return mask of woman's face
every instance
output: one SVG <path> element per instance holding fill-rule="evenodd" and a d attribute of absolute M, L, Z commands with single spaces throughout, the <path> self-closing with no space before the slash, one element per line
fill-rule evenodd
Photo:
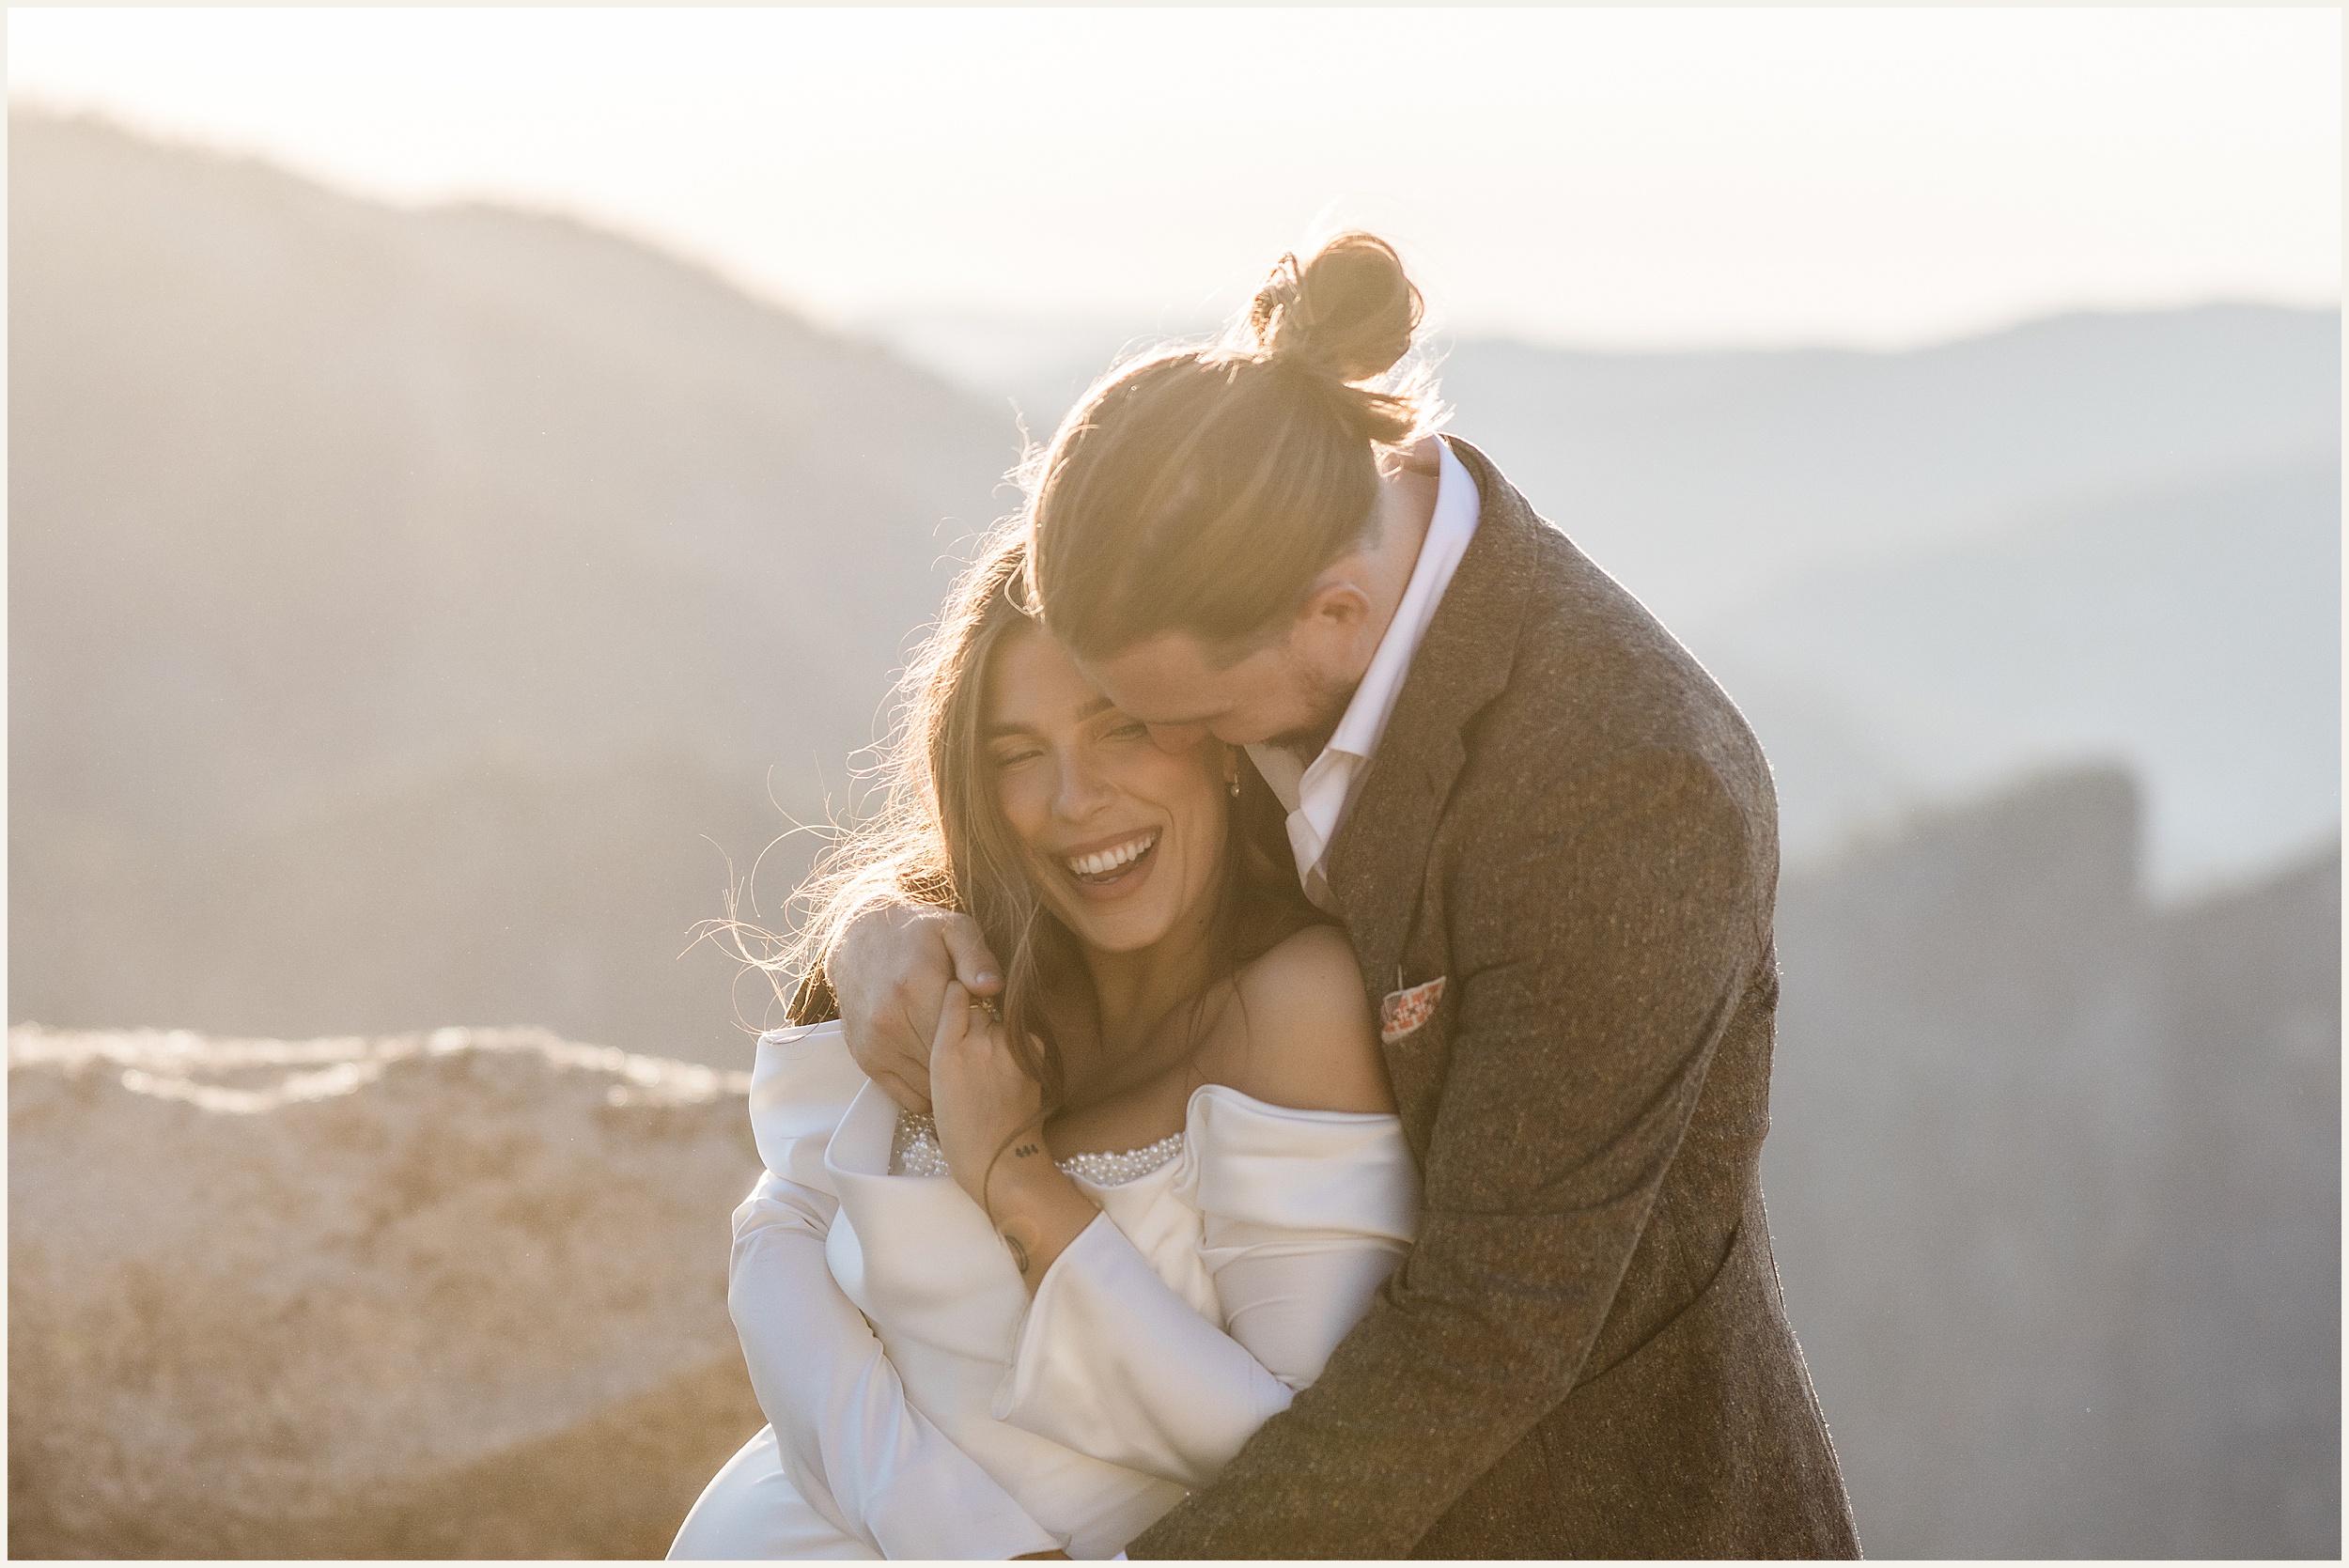
<path fill-rule="evenodd" d="M 1100 952 L 1142 951 L 1166 938 L 1187 915 L 1205 912 L 1223 854 L 1228 828 L 1223 779 L 1227 750 L 1211 737 L 1173 753 L 1154 744 L 1146 728 L 1112 706 L 1052 639 L 1039 630 L 1019 629 L 1000 644 L 991 662 L 982 713 L 982 734 L 1003 816 L 1028 854 L 1032 875 L 1045 901 L 1083 943 Z"/>

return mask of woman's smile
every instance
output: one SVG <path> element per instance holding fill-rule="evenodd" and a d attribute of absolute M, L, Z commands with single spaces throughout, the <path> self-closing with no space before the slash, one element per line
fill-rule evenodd
<path fill-rule="evenodd" d="M 1153 853 L 1161 835 L 1160 830 L 1155 829 L 1119 836 L 1105 846 L 1095 844 L 1059 857 L 1070 879 L 1089 897 L 1099 899 L 1121 897 L 1138 889 L 1154 863 Z"/>

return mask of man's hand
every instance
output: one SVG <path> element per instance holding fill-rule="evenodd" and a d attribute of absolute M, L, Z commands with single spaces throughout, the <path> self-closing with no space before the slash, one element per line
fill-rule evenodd
<path fill-rule="evenodd" d="M 933 1034 L 949 982 L 957 982 L 974 996 L 992 997 L 1003 989 L 1002 967 L 969 917 L 926 905 L 888 903 L 867 908 L 843 928 L 825 959 L 825 976 L 839 1005 L 848 1045 L 859 1067 L 904 1109 L 929 1111 L 929 1063 Z"/>

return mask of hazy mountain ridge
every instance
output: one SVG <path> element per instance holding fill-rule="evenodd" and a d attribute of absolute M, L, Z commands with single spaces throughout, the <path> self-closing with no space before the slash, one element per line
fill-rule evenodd
<path fill-rule="evenodd" d="M 23 696 L 37 703 L 70 671 L 108 676 L 113 638 L 89 636 L 52 671 L 50 610 L 112 600 L 194 656 L 226 645 L 217 666 L 181 660 L 180 679 L 215 678 L 118 722 L 143 750 L 228 689 L 255 712 L 366 709 L 364 727 L 252 728 L 232 753 L 249 766 L 227 794 L 304 774 L 354 745 L 353 766 L 466 750 L 490 734 L 537 748 L 620 747 L 679 727 L 672 710 L 607 701 L 661 681 L 705 707 L 694 746 L 770 761 L 768 739 L 805 729 L 802 716 L 763 717 L 754 694 L 674 678 L 741 646 L 739 621 L 856 690 L 826 721 L 867 725 L 880 669 L 935 601 L 941 519 L 976 527 L 1003 509 L 990 485 L 1015 454 L 984 410 L 878 351 L 826 338 L 665 258 L 571 225 L 476 209 L 403 215 L 336 197 L 264 168 L 160 151 L 96 128 L 19 118 L 12 165 L 19 451 L 15 560 L 47 592 L 20 595 L 20 646 L 36 661 Z M 102 798 L 133 773 L 113 749 L 70 775 L 74 799 Z M 71 741 L 88 750 L 112 727 L 84 706 Z M 540 706 L 515 705 L 494 677 L 510 675 L 539 689 Z M 490 576 L 507 590 L 494 617 L 478 613 Z M 314 652 L 365 642 L 366 657 L 337 663 Z M 571 661 L 571 679 L 542 678 L 556 659 Z"/>
<path fill-rule="evenodd" d="M 2341 416 L 2339 314 L 2249 304 L 2216 304 L 2176 311 L 2062 316 L 1951 344 L 1896 353 L 1814 350 L 1625 356 L 1468 341 L 1442 361 L 1443 391 L 1460 411 L 1455 428 L 1489 452 L 1541 508 L 1675 627 L 1693 624 L 1828 562 L 1891 554 L 2004 529 L 2033 511 L 2148 489 L 2338 442 Z"/>
<path fill-rule="evenodd" d="M 11 119 L 11 892 L 15 903 L 13 1017 L 97 1025 L 148 1021 L 280 1035 L 510 1019 L 685 1056 L 740 1057 L 719 959 L 676 964 L 692 922 L 719 913 L 726 851 L 742 866 L 790 819 L 819 818 L 873 722 L 902 644 L 935 609 L 948 552 L 1009 505 L 996 483 L 1017 450 L 992 411 L 877 348 L 825 335 L 667 258 L 570 224 L 476 209 L 403 214 L 330 194 L 263 166 L 155 147 L 93 123 Z"/>
<path fill-rule="evenodd" d="M 2009 532 L 1883 560 L 1820 569 L 1708 625 L 1696 646 L 1763 734 L 1790 812 L 1782 826 L 1790 856 L 1813 855 L 1901 801 L 1962 800 L 2039 768 L 2093 758 L 2123 762 L 2147 783 L 2149 873 L 2164 891 L 2245 876 L 2297 857 L 2340 832 L 2340 459 L 2338 447 L 2317 448 L 2092 505 L 2055 508 Z M 1781 716 L 1790 693 L 1833 712 L 1839 736 L 1803 731 L 1801 710 Z"/>

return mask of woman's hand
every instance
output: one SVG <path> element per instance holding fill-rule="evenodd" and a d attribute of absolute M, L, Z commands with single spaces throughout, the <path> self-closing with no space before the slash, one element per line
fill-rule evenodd
<path fill-rule="evenodd" d="M 1032 1290 L 1068 1243 L 1088 1225 L 1098 1211 L 1051 1158 L 1041 1131 L 1041 1091 L 1011 1054 L 1002 1025 L 961 986 L 949 982 L 934 1035 L 929 1064 L 930 1088 L 940 1143 L 957 1184 L 988 1211 Z"/>
<path fill-rule="evenodd" d="M 1040 1129 L 1041 1092 L 1012 1056 L 1002 1025 L 957 982 L 948 981 L 932 1039 L 928 1076 L 940 1143 L 958 1185 L 985 1208 L 989 1168 L 1038 1161 L 1049 1167 Z M 998 1171 L 993 1186 L 1002 1188 L 1011 1171 Z"/>
<path fill-rule="evenodd" d="M 921 904 L 885 901 L 871 905 L 842 928 L 823 960 L 824 976 L 837 1001 L 850 1053 L 863 1072 L 903 1108 L 922 1112 L 932 1110 L 927 1070 L 932 1043 L 926 1028 L 938 1014 L 942 986 L 957 979 L 977 995 L 994 995 L 1002 989 L 1001 967 L 988 948 L 976 924 L 964 915 Z"/>

